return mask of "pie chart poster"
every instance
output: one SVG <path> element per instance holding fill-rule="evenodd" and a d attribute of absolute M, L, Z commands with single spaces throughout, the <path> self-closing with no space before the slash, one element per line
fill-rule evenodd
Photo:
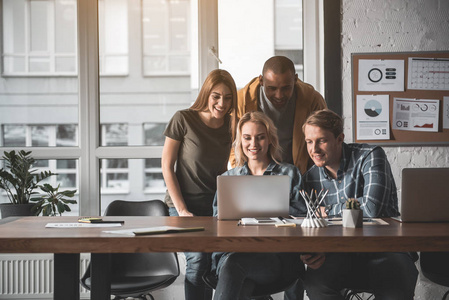
<path fill-rule="evenodd" d="M 359 60 L 358 89 L 360 91 L 404 91 L 404 60 L 382 60 L 363 59 Z"/>
<path fill-rule="evenodd" d="M 389 95 L 357 95 L 357 140 L 390 140 L 389 102 Z"/>

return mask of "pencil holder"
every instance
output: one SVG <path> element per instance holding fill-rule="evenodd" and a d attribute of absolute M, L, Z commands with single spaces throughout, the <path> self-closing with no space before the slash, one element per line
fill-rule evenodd
<path fill-rule="evenodd" d="M 322 189 L 318 195 L 313 189 L 310 194 L 302 190 L 300 192 L 306 204 L 307 210 L 307 214 L 302 223 L 300 227 L 309 227 L 316 228 L 327 227 L 328 225 L 327 221 L 323 218 L 321 213 L 320 206 L 324 199 L 328 191 L 323 193 Z"/>

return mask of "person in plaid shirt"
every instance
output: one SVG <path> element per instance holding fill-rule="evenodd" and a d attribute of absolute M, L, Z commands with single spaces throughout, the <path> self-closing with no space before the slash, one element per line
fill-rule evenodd
<path fill-rule="evenodd" d="M 303 175 L 303 187 L 308 192 L 313 189 L 319 191 L 323 189 L 328 191 L 322 211 L 324 215 L 339 217 L 347 199 L 356 198 L 361 204 L 364 216 L 369 217 L 393 217 L 399 215 L 398 202 L 395 183 L 388 160 L 382 147 L 365 144 L 344 144 L 343 122 L 342 118 L 331 110 L 325 109 L 311 113 L 303 125 L 303 129 L 308 152 L 315 164 Z M 410 253 L 313 253 L 301 255 L 301 260 L 308 266 L 304 280 L 305 288 L 310 299 L 344 299 L 340 291 L 345 288 L 359 288 L 372 291 L 377 299 L 413 299 L 418 272 L 414 263 L 417 257 Z"/>

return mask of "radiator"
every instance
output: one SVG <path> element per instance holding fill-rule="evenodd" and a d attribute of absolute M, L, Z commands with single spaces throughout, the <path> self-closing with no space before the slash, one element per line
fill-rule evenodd
<path fill-rule="evenodd" d="M 0 299 L 53 299 L 53 282 L 54 276 L 53 265 L 53 254 L 0 254 Z M 81 254 L 80 267 L 80 277 L 84 273 L 88 266 L 90 257 L 90 254 Z M 80 296 L 83 298 L 89 298 L 89 292 L 80 286 Z"/>

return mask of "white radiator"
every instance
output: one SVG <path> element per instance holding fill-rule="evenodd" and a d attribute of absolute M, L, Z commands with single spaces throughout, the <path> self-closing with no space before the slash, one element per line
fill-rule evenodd
<path fill-rule="evenodd" d="M 54 276 L 53 269 L 53 254 L 0 254 L 0 299 L 53 299 L 53 280 Z M 80 267 L 80 278 L 87 268 L 89 263 L 90 254 L 81 254 Z M 83 298 L 89 298 L 89 292 L 80 286 L 80 296 Z"/>

